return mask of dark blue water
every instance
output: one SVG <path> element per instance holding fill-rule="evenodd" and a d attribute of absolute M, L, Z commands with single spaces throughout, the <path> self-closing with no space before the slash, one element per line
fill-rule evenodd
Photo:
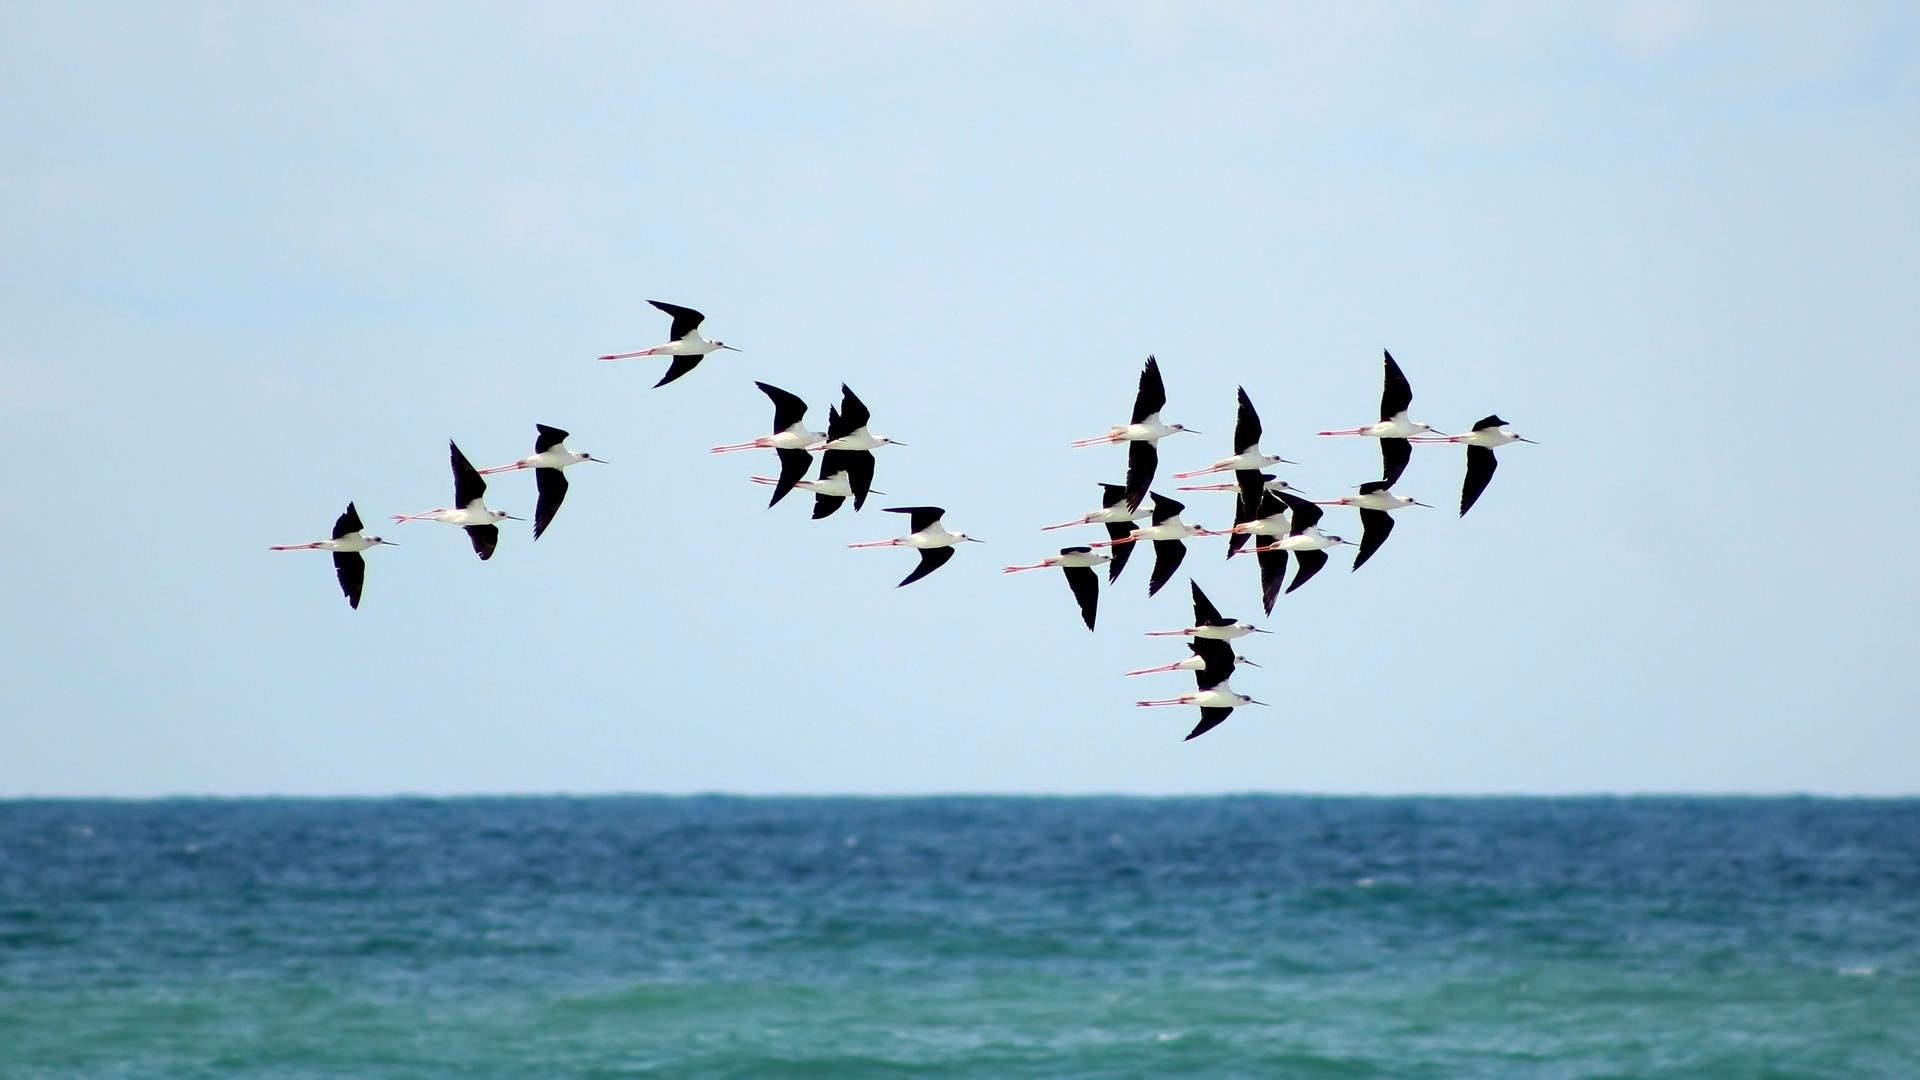
<path fill-rule="evenodd" d="M 1920 1078 L 1920 802 L 1798 800 L 1360 800 L 1252 797 L 1213 799 L 552 799 L 0 803 L 0 1077 L 19 1077 L 1575 1077 Z"/>

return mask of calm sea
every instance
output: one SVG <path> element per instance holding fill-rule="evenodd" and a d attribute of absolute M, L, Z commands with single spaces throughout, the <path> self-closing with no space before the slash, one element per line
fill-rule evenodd
<path fill-rule="evenodd" d="M 1920 802 L 1771 799 L 1345 799 L 1246 797 L 1160 800 L 1088 798 L 778 799 L 670 798 L 0 803 L 0 1076 L 11 1078 L 1114 1077 L 1676 1078 L 1920 1078 Z"/>

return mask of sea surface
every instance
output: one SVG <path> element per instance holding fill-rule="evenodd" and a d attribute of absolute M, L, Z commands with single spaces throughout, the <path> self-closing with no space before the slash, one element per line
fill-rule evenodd
<path fill-rule="evenodd" d="M 0 801 L 0 1078 L 1222 1077 L 1391 1078 L 1920 1078 L 1920 802 L 1771 799 L 892 798 L 887 799 L 597 798 L 593 799 Z"/>

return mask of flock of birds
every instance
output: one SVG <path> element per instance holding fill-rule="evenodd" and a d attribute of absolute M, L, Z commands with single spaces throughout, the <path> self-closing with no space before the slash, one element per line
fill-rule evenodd
<path fill-rule="evenodd" d="M 1379 421 L 1362 427 L 1317 432 L 1320 436 L 1373 438 L 1381 446 L 1382 476 L 1337 499 L 1310 500 L 1268 469 L 1291 462 L 1261 449 L 1262 422 L 1245 388 L 1240 388 L 1232 455 L 1174 479 L 1233 473 L 1233 482 L 1180 486 L 1179 491 L 1235 491 L 1235 522 L 1225 530 L 1209 530 L 1183 521 L 1184 504 L 1152 490 L 1162 439 L 1194 429 L 1161 420 L 1167 397 L 1157 360 L 1150 355 L 1140 374 L 1131 420 L 1072 446 L 1127 445 L 1125 484 L 1102 483 L 1102 505 L 1077 519 L 1041 528 L 1045 531 L 1104 524 L 1108 539 L 1060 549 L 1036 564 L 1004 567 L 1004 573 L 1061 568 L 1089 631 L 1096 625 L 1100 583 L 1096 568 L 1105 564 L 1109 587 L 1116 583 L 1138 543 L 1151 543 L 1155 554 L 1147 594 L 1153 596 L 1171 581 L 1187 555 L 1187 539 L 1225 535 L 1229 560 L 1251 550 L 1258 565 L 1263 609 L 1270 616 L 1277 597 L 1301 588 L 1324 568 L 1333 547 L 1358 546 L 1353 571 L 1373 558 L 1394 529 L 1393 511 L 1424 504 L 1392 490 L 1410 461 L 1414 443 L 1460 444 L 1467 454 L 1459 511 L 1463 517 L 1481 497 L 1498 466 L 1493 449 L 1525 440 L 1497 415 L 1486 416 L 1464 434 L 1446 434 L 1409 417 L 1412 388 L 1390 353 L 1386 353 Z M 773 406 L 772 433 L 747 442 L 711 448 L 712 453 L 773 449 L 779 462 L 779 477 L 752 476 L 753 483 L 774 487 L 770 508 L 798 489 L 814 496 L 813 519 L 831 516 L 850 498 L 858 512 L 873 491 L 876 448 L 906 445 L 871 430 L 868 407 L 845 384 L 824 433 L 806 429 L 807 403 L 789 391 L 756 381 Z M 487 475 L 533 469 L 539 493 L 532 530 L 535 541 L 550 527 L 570 486 L 563 471 L 579 463 L 605 461 L 567 447 L 568 431 L 538 424 L 533 454 L 507 465 L 479 470 L 449 441 L 455 505 L 393 518 L 397 522 L 432 520 L 464 528 L 479 559 L 491 559 L 499 542 L 499 522 L 521 518 L 485 506 Z M 1136 702 L 1141 707 L 1196 706 L 1201 717 L 1186 739 L 1205 734 L 1240 706 L 1263 704 L 1234 690 L 1227 681 L 1238 665 L 1258 666 L 1235 652 L 1231 642 L 1264 629 L 1223 615 L 1192 581 L 1193 625 L 1148 636 L 1189 638 L 1190 657 L 1125 675 L 1191 670 L 1197 690 L 1176 697 Z M 885 507 L 885 511 L 908 515 L 909 531 L 901 537 L 848 545 L 853 548 L 911 547 L 920 562 L 898 585 L 910 585 L 946 565 L 959 545 L 977 539 L 946 528 L 940 506 Z M 644 350 L 601 355 L 603 362 L 662 355 L 673 359 L 655 389 L 688 375 L 709 354 L 734 347 L 700 337 L 704 315 L 690 308 L 649 301 L 672 319 L 670 341 Z M 351 502 L 326 540 L 271 549 L 331 551 L 340 589 L 357 610 L 366 578 L 363 551 L 392 542 L 369 534 Z M 1324 506 L 1355 507 L 1363 527 L 1359 544 L 1320 530 Z M 1290 555 L 1295 567 L 1292 582 L 1285 585 Z"/>

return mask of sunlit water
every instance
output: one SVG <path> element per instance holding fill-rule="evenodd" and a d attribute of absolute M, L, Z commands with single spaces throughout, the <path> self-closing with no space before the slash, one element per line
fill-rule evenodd
<path fill-rule="evenodd" d="M 1920 1078 L 1920 802 L 1780 800 L 1360 800 L 1252 797 L 1217 799 L 574 799 L 0 803 L 0 1077 L 1418 1077 Z"/>

